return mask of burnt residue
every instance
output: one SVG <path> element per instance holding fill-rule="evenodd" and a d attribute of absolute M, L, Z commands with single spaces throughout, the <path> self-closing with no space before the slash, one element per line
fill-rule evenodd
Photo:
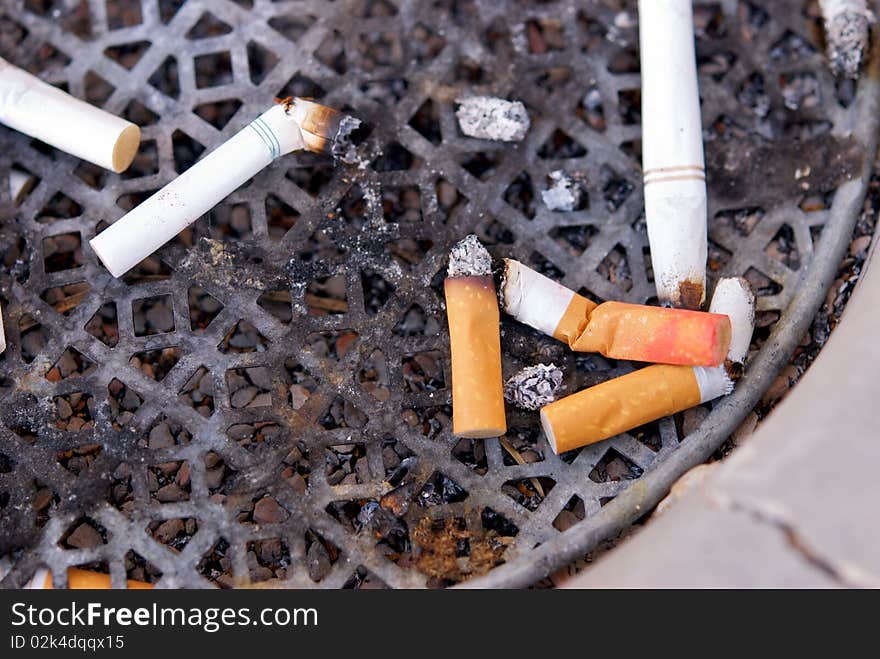
<path fill-rule="evenodd" d="M 729 141 L 711 141 L 706 144 L 707 177 L 710 196 L 720 205 L 741 204 L 743 199 L 748 199 L 751 204 L 772 206 L 788 198 L 801 196 L 806 193 L 830 191 L 859 174 L 865 156 L 862 146 L 851 136 L 842 138 L 828 134 L 806 140 L 786 139 L 768 140 L 752 135 Z"/>
<path fill-rule="evenodd" d="M 704 297 L 704 286 L 702 282 L 696 282 L 689 280 L 685 280 L 680 283 L 678 289 L 678 302 L 677 306 L 693 310 L 699 310 L 702 304 Z"/>

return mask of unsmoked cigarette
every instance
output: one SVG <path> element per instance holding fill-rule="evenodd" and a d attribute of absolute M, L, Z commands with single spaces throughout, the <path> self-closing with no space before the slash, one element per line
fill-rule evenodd
<path fill-rule="evenodd" d="M 0 121 L 10 127 L 73 155 L 114 172 L 122 172 L 131 164 L 140 142 L 140 128 L 134 124 L 76 98 L 0 58 Z"/>
<path fill-rule="evenodd" d="M 698 367 L 654 365 L 605 382 L 552 403 L 541 410 L 542 427 L 553 450 L 558 454 L 612 437 L 647 423 L 730 393 L 734 385 L 726 366 Z M 731 348 L 727 356 L 728 362 L 741 362 L 745 357 L 754 327 L 754 297 L 746 281 L 738 277 L 720 281 L 711 305 L 730 316 L 732 328 Z"/>
<path fill-rule="evenodd" d="M 491 258 L 475 236 L 468 236 L 453 248 L 450 258 L 449 274 L 444 283 L 450 339 L 453 407 L 453 432 L 456 436 L 468 438 L 486 438 L 499 436 L 506 432 L 500 345 L 500 316 L 495 286 L 491 271 Z"/>
<path fill-rule="evenodd" d="M 332 151 L 345 117 L 338 112 L 310 102 L 293 99 L 276 104 L 231 138 L 90 241 L 91 247 L 114 277 L 119 277 L 170 240 L 278 157 L 304 148 L 322 153 Z M 328 131 L 324 136 L 315 131 Z"/>
<path fill-rule="evenodd" d="M 519 321 L 567 343 L 573 351 L 596 352 L 611 358 L 665 364 L 700 366 L 714 366 L 723 363 L 730 343 L 730 320 L 726 315 L 615 302 L 595 303 L 515 260 L 506 259 L 502 288 L 503 309 Z"/>
<path fill-rule="evenodd" d="M 661 302 L 692 309 L 699 309 L 705 298 L 707 247 L 707 200 L 701 120 L 695 54 L 692 4 L 690 0 L 639 0 L 641 78 L 642 82 L 642 140 L 645 211 L 652 263 L 658 297 Z"/>

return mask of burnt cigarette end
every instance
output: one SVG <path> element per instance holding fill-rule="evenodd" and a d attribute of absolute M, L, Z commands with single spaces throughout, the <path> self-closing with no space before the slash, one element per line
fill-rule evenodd
<path fill-rule="evenodd" d="M 361 122 L 357 119 L 332 108 L 297 97 L 280 100 L 285 106 L 285 111 L 292 113 L 299 124 L 307 150 L 317 153 L 331 155 L 347 162 L 346 157 L 353 157 L 354 147 L 350 139 L 352 132 L 358 128 Z"/>
<path fill-rule="evenodd" d="M 456 244 L 450 252 L 448 271 L 448 277 L 467 277 L 492 276 L 492 259 L 490 254 L 480 242 L 476 235 L 470 234 Z"/>
<path fill-rule="evenodd" d="M 524 368 L 507 380 L 504 386 L 504 398 L 521 409 L 536 411 L 556 400 L 556 395 L 562 385 L 563 379 L 563 371 L 553 363 L 548 365 L 542 363 Z"/>
<path fill-rule="evenodd" d="M 680 282 L 678 290 L 679 297 L 677 306 L 688 309 L 695 310 L 699 310 L 702 304 L 704 297 L 704 285 L 700 282 L 695 282 L 688 280 Z"/>
<path fill-rule="evenodd" d="M 860 0 L 823 0 L 821 3 L 824 16 L 828 56 L 832 72 L 836 75 L 855 79 L 858 75 L 861 64 L 868 49 L 870 26 L 874 19 L 865 2 Z"/>

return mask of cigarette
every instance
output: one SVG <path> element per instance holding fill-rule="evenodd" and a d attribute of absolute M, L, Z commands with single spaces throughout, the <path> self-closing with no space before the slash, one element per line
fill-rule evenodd
<path fill-rule="evenodd" d="M 558 454 L 612 437 L 655 420 L 687 409 L 730 393 L 734 386 L 731 365 L 745 360 L 754 327 L 754 297 L 746 281 L 737 278 L 720 281 L 711 305 L 730 316 L 732 327 L 731 347 L 727 357 L 728 364 L 712 368 L 658 365 L 648 367 L 584 390 L 543 407 L 540 414 L 543 430 L 553 450 Z"/>
<path fill-rule="evenodd" d="M 873 13 L 869 10 L 865 0 L 819 0 L 826 34 L 827 53 L 832 71 L 835 75 L 841 75 L 853 79 L 857 77 L 864 55 L 868 48 L 870 26 L 875 20 Z"/>
<path fill-rule="evenodd" d="M 142 260 L 154 252 L 278 157 L 302 149 L 320 153 L 335 154 L 359 122 L 332 109 L 296 98 L 279 102 L 227 141 L 90 241 L 93 250 L 114 277 L 119 277 Z"/>
<path fill-rule="evenodd" d="M 500 436 L 506 432 L 501 363 L 499 311 L 489 254 L 474 235 L 470 235 L 455 245 L 450 254 L 448 275 L 444 283 L 451 352 L 453 415 L 453 435 L 466 438 L 484 438 Z"/>
<path fill-rule="evenodd" d="M 80 158 L 117 173 L 125 170 L 132 162 L 140 141 L 140 128 L 134 124 L 74 97 L 0 58 L 0 121 L 10 127 Z"/>
<path fill-rule="evenodd" d="M 68 590 L 98 590 L 111 589 L 111 578 L 109 574 L 95 572 L 72 567 L 67 570 Z M 24 590 L 31 590 L 54 589 L 51 571 L 45 568 L 40 568 L 34 575 L 23 587 Z M 132 580 L 127 580 L 127 589 L 152 589 L 154 585 L 144 582 Z M 4 561 L 4 565 L 0 565 L 0 578 L 2 578 L 8 570 L 8 566 Z"/>
<path fill-rule="evenodd" d="M 657 295 L 661 303 L 698 310 L 704 301 L 707 253 L 707 198 L 701 122 L 695 56 L 692 6 L 690 0 L 639 0 L 642 106 L 643 179 L 647 228 Z"/>
<path fill-rule="evenodd" d="M 597 352 L 609 358 L 667 364 L 697 366 L 716 366 L 723 362 L 728 351 L 731 337 L 730 321 L 727 315 L 616 302 L 595 303 L 515 260 L 506 259 L 501 289 L 503 309 L 519 321 L 568 344 L 571 349 L 580 352 Z"/>
<path fill-rule="evenodd" d="M 5 331 L 3 322 L 2 307 L 0 307 L 0 354 L 5 353 L 6 346 Z"/>

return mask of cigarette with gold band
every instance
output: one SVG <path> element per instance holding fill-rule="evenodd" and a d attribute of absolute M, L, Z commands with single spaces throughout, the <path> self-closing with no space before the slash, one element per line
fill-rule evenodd
<path fill-rule="evenodd" d="M 650 366 L 565 397 L 542 408 L 540 414 L 543 430 L 552 449 L 558 454 L 609 438 L 655 420 L 687 409 L 730 393 L 734 385 L 733 377 L 739 370 L 733 366 L 745 358 L 754 325 L 754 297 L 745 280 L 733 279 L 720 282 L 712 305 L 730 316 L 732 327 L 732 340 L 727 364 L 711 368 L 663 365 Z"/>
<path fill-rule="evenodd" d="M 500 335 L 500 316 L 492 269 L 491 256 L 474 235 L 469 235 L 451 249 L 447 278 L 444 283 L 450 339 L 452 382 L 453 431 L 456 436 L 468 438 L 487 438 L 503 435 L 506 431 L 501 362 Z"/>
<path fill-rule="evenodd" d="M 597 352 L 609 358 L 667 364 L 697 366 L 715 366 L 723 362 L 727 353 L 731 337 L 730 321 L 726 315 L 679 309 L 615 302 L 595 303 L 515 260 L 506 259 L 501 287 L 503 309 L 519 321 L 567 343 L 573 351 Z"/>
<path fill-rule="evenodd" d="M 639 0 L 642 120 L 642 160 L 646 222 L 657 294 L 661 303 L 698 310 L 704 302 L 707 254 L 707 195 L 700 105 L 696 64 L 692 0 Z"/>
<path fill-rule="evenodd" d="M 67 588 L 71 590 L 98 590 L 111 589 L 111 578 L 109 574 L 71 567 L 67 571 Z M 22 589 L 31 590 L 54 589 L 52 575 L 48 569 L 40 568 Z M 149 583 L 127 579 L 127 589 L 152 589 L 153 585 Z M 0 578 L 2 578 L 9 569 L 8 561 L 1 561 L 0 566 Z"/>
<path fill-rule="evenodd" d="M 359 125 L 359 121 L 327 107 L 298 98 L 281 100 L 246 126 L 239 132 L 90 241 L 92 249 L 114 277 L 119 277 L 163 245 L 276 159 L 286 154 L 300 150 L 336 155 L 347 147 L 349 134 Z"/>
<path fill-rule="evenodd" d="M 131 164 L 140 142 L 140 130 L 137 125 L 78 99 L 0 58 L 0 122 L 16 130 L 80 158 L 117 173 L 125 170 Z"/>

